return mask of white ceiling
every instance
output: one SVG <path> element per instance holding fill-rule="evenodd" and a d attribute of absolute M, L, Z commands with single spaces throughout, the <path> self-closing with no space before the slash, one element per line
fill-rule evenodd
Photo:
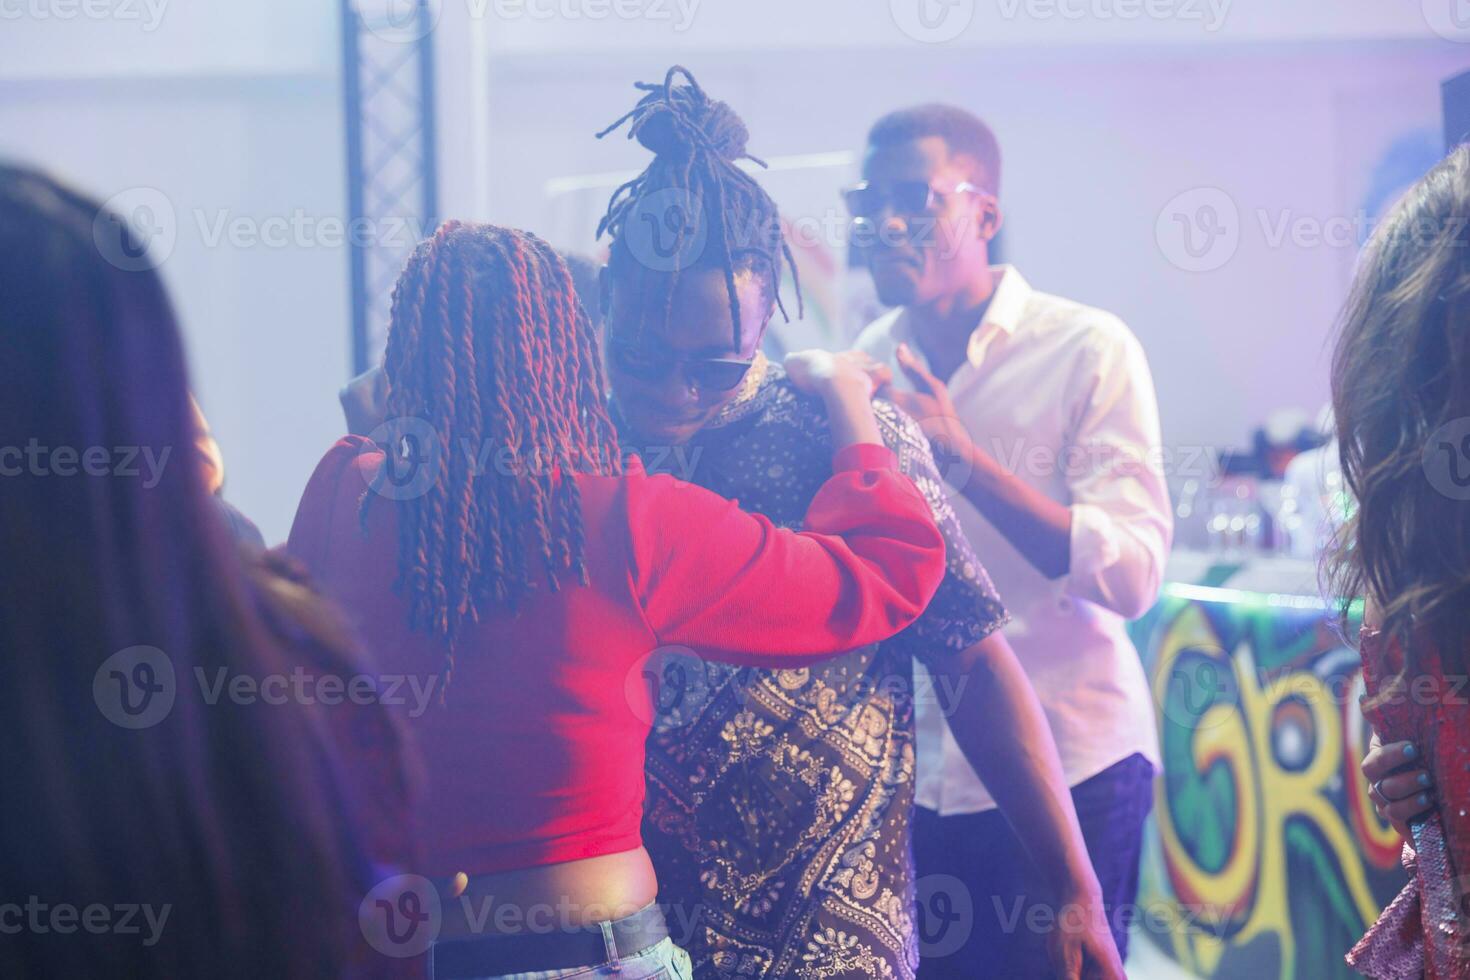
<path fill-rule="evenodd" d="M 436 47 L 451 59 L 469 47 L 482 56 L 595 54 L 607 58 L 652 51 L 681 56 L 760 49 L 933 49 L 939 45 L 978 49 L 1093 46 L 1170 48 L 1241 43 L 1433 39 L 1437 36 L 1464 43 L 1470 67 L 1470 6 L 1467 0 L 432 0 Z M 341 55 L 338 0 L 259 0 L 251 3 L 187 0 L 0 0 L 0 81 L 33 78 L 334 75 Z M 360 6 L 402 18 L 412 0 L 355 0 Z"/>
<path fill-rule="evenodd" d="M 444 0 L 444 16 L 450 20 L 465 14 L 478 26 L 490 51 L 519 52 L 601 51 L 677 47 L 682 50 L 736 50 L 750 48 L 861 48 L 955 44 L 968 46 L 1205 44 L 1243 42 L 1430 39 L 1438 35 L 1470 43 L 1470 10 L 1464 0 Z"/>

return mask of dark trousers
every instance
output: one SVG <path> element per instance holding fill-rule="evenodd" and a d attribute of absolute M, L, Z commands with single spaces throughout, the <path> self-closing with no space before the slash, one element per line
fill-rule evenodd
<path fill-rule="evenodd" d="M 921 807 L 916 810 L 914 845 L 919 878 L 921 963 L 920 980 L 999 978 L 1017 980 L 1049 977 L 1048 939 L 1066 913 L 1048 901 L 1043 884 L 1021 841 L 998 810 L 947 817 Z M 1144 823 L 1152 804 L 1153 767 L 1140 755 L 1133 755 L 1072 788 L 1072 796 L 1092 863 L 1100 882 L 1110 925 L 1121 953 L 1126 956 L 1128 929 L 1135 910 Z"/>

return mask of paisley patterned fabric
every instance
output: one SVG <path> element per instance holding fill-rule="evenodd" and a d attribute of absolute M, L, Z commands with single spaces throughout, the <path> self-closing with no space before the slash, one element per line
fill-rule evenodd
<path fill-rule="evenodd" d="M 692 954 L 698 978 L 913 978 L 918 964 L 914 875 L 909 835 L 914 785 L 914 699 L 944 694 L 915 688 L 911 656 L 931 662 L 967 648 L 1004 624 L 1007 615 L 984 569 L 961 533 L 925 437 L 912 420 L 881 400 L 875 404 L 885 439 L 929 501 L 948 543 L 948 574 L 923 618 L 894 639 L 807 669 L 772 671 L 706 663 L 676 650 L 662 651 L 654 670 L 658 714 L 648 744 L 644 839 L 655 863 L 672 934 Z M 830 471 L 831 439 L 822 402 L 796 391 L 778 367 L 760 363 L 750 389 L 677 455 L 624 444 L 643 455 L 645 465 L 705 486 L 784 526 L 799 526 L 807 505 Z M 658 455 L 683 464 L 659 467 Z"/>

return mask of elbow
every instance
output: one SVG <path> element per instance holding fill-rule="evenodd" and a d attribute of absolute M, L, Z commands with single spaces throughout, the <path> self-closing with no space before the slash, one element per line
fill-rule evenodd
<path fill-rule="evenodd" d="M 1139 619 L 1157 603 L 1160 587 L 1159 575 L 1151 571 L 1145 574 L 1125 574 L 1123 569 L 1115 567 L 1092 576 L 1074 577 L 1067 583 L 1066 590 L 1073 595 L 1090 601 L 1127 620 Z"/>
<path fill-rule="evenodd" d="M 857 646 L 885 640 L 905 629 L 921 617 L 940 588 L 946 575 L 945 552 L 942 539 L 936 533 L 934 539 L 938 546 L 907 549 L 901 553 L 889 553 L 884 560 L 870 565 L 870 572 L 876 572 L 857 603 L 862 626 L 858 632 L 860 641 Z"/>
<path fill-rule="evenodd" d="M 1139 590 L 1121 597 L 1116 610 L 1122 617 L 1128 620 L 1135 620 L 1141 618 L 1155 604 L 1157 597 L 1157 589 L 1150 591 Z"/>
<path fill-rule="evenodd" d="M 1157 602 L 1160 593 L 1162 575 L 1157 563 L 1151 563 L 1149 568 L 1142 574 L 1134 576 L 1119 591 L 1115 611 L 1126 619 L 1135 620 L 1147 613 Z"/>
<path fill-rule="evenodd" d="M 1070 571 L 1070 563 L 1065 556 L 1058 555 L 1050 559 L 1044 559 L 1038 564 L 1038 569 L 1048 580 L 1055 581 L 1066 577 Z"/>
<path fill-rule="evenodd" d="M 1074 525 L 1074 530 L 1088 532 L 1080 538 L 1086 545 L 1072 555 L 1074 561 L 1083 567 L 1073 570 L 1077 582 L 1073 590 L 1084 597 L 1089 596 L 1114 613 L 1128 620 L 1140 618 L 1156 603 L 1160 590 L 1167 547 L 1167 534 L 1162 542 L 1153 542 L 1125 522 L 1094 520 Z"/>
<path fill-rule="evenodd" d="M 1073 548 L 1069 537 L 1064 537 L 1053 547 L 1040 548 L 1032 564 L 1047 580 L 1054 581 L 1066 578 L 1072 571 Z"/>

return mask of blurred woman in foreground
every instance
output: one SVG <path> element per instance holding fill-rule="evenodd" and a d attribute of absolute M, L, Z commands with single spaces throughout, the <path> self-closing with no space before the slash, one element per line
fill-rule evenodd
<path fill-rule="evenodd" d="M 1375 728 L 1375 744 L 1364 764 L 1379 811 L 1409 833 L 1405 859 L 1416 877 L 1348 957 L 1353 966 L 1373 977 L 1470 977 L 1470 939 L 1465 906 L 1470 870 L 1470 708 L 1460 691 L 1470 658 L 1470 149 L 1461 146 L 1411 190 L 1367 246 L 1333 361 L 1333 396 L 1344 479 L 1359 506 L 1330 558 L 1338 596 L 1367 599 L 1362 651 L 1367 694 L 1363 711 Z"/>
<path fill-rule="evenodd" d="M 344 975 L 362 950 L 356 909 L 374 875 L 375 844 L 396 838 L 391 811 L 404 792 L 394 731 L 378 704 L 325 705 L 244 697 L 238 678 L 265 690 L 269 677 L 354 675 L 360 668 L 334 619 L 309 592 L 257 558 L 241 558 L 192 448 L 197 435 L 179 333 L 160 279 L 122 218 L 34 171 L 0 165 L 0 645 L 6 674 L 0 686 L 0 727 L 6 748 L 0 824 L 0 895 L 7 904 L 0 941 L 0 976 L 317 977 Z M 350 760 L 370 757 L 372 775 L 362 780 Z"/>

